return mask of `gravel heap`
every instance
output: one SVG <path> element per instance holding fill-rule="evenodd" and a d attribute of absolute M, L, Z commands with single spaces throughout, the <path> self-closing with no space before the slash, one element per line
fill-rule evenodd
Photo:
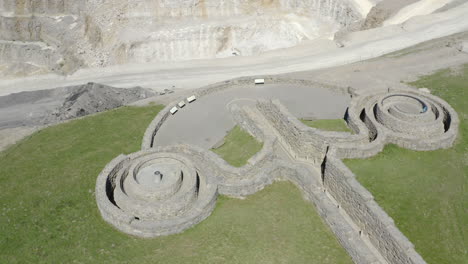
<path fill-rule="evenodd" d="M 125 89 L 116 88 L 95 83 L 88 83 L 83 85 L 64 87 L 54 89 L 15 93 L 7 96 L 0 97 L 0 111 L 5 114 L 0 115 L 0 129 L 24 126 L 38 126 L 47 125 L 112 109 L 143 99 L 157 95 L 153 90 L 137 87 Z"/>

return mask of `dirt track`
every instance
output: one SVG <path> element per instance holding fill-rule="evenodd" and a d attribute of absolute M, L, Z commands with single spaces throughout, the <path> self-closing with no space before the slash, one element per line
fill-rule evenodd
<path fill-rule="evenodd" d="M 364 31 L 351 33 L 346 39 L 350 39 L 343 48 L 338 48 L 333 41 L 316 41 L 289 49 L 279 50 L 252 57 L 235 57 L 226 59 L 206 60 L 197 60 L 163 64 L 125 65 L 106 68 L 81 70 L 73 75 L 66 77 L 51 75 L 0 81 L 0 95 L 21 91 L 47 89 L 52 87 L 78 85 L 91 81 L 123 88 L 138 86 L 156 89 L 162 89 L 174 86 L 180 89 L 191 89 L 212 83 L 242 76 L 270 74 L 281 74 L 301 71 L 323 69 L 365 60 L 378 57 L 385 54 L 399 50 L 433 39 L 450 35 L 468 30 L 468 20 L 465 16 L 468 12 L 468 2 L 444 12 L 413 18 L 401 25 L 396 25 Z"/>

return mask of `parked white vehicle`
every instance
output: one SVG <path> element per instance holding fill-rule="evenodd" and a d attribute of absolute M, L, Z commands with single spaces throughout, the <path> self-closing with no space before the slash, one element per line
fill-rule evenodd
<path fill-rule="evenodd" d="M 178 109 L 175 105 L 173 108 L 171 108 L 170 112 L 173 116 L 178 110 Z"/>
<path fill-rule="evenodd" d="M 182 108 L 185 106 L 185 102 L 184 101 L 180 101 L 178 104 L 179 107 Z"/>
<path fill-rule="evenodd" d="M 196 100 L 196 99 L 195 95 L 193 95 L 189 97 L 188 96 L 187 100 L 190 104 L 191 103 Z"/>
<path fill-rule="evenodd" d="M 260 84 L 264 84 L 265 83 L 265 79 L 255 79 L 255 83 L 256 85 Z"/>

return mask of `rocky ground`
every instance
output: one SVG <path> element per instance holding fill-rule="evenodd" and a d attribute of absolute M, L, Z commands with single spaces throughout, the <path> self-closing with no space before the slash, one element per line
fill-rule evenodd
<path fill-rule="evenodd" d="M 365 30 L 373 28 L 382 26 L 383 22 L 389 18 L 394 15 L 402 8 L 407 5 L 417 2 L 419 0 L 393 0 L 389 1 L 381 1 L 371 9 L 365 20 L 361 25 L 360 30 Z"/>
<path fill-rule="evenodd" d="M 3 113 L 0 116 L 0 129 L 17 127 L 22 126 L 40 126 L 47 125 L 104 111 L 119 107 L 139 100 L 154 96 L 155 92 L 151 90 L 138 87 L 127 89 L 121 89 L 95 83 L 87 83 L 89 84 L 44 90 L 16 93 L 0 97 L 0 111 Z"/>
<path fill-rule="evenodd" d="M 70 74 L 82 68 L 93 67 L 103 67 L 128 63 L 140 63 L 174 61 L 252 55 L 275 49 L 294 46 L 306 40 L 322 37 L 331 37 L 337 30 L 363 18 L 367 9 L 359 4 L 360 0 L 331 0 L 309 1 L 285 0 L 280 1 L 264 0 L 142 0 L 138 1 L 118 0 L 21 0 L 1 0 L 0 5 L 0 77 L 30 76 L 45 73 Z M 375 0 L 365 0 L 369 5 Z"/>
<path fill-rule="evenodd" d="M 84 85 L 57 88 L 46 90 L 31 91 L 16 93 L 0 97 L 0 149 L 15 142 L 19 139 L 45 126 L 72 119 L 112 109 L 157 95 L 154 91 L 138 87 L 127 89 L 121 89 L 95 83 L 89 83 Z"/>

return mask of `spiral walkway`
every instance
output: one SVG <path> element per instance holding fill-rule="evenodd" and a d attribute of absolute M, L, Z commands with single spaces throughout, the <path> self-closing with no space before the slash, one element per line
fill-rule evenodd
<path fill-rule="evenodd" d="M 99 207 L 104 216 L 112 222 L 118 229 L 129 234 L 145 237 L 149 237 L 172 234 L 185 230 L 206 218 L 214 208 L 217 194 L 217 187 L 211 178 L 199 174 L 192 162 L 180 155 L 152 150 L 150 151 L 141 151 L 124 158 L 120 156 L 113 160 L 110 167 L 106 168 L 97 181 L 106 188 L 99 188 L 97 194 Z"/>

